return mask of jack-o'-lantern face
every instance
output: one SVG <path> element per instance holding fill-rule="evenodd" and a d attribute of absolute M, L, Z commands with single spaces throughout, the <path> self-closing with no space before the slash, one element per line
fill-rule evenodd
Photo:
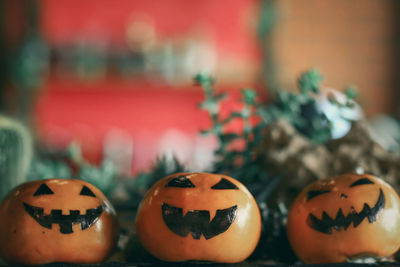
<path fill-rule="evenodd" d="M 92 185 L 81 180 L 65 179 L 50 179 L 26 183 L 19 186 L 9 193 L 0 205 L 0 256 L 11 263 L 40 264 L 52 262 L 89 263 L 101 262 L 106 259 L 115 246 L 118 235 L 118 228 L 114 209 L 102 193 Z M 84 249 L 85 253 L 81 253 Z"/>
<path fill-rule="evenodd" d="M 241 183 L 228 176 L 204 173 L 178 173 L 162 179 L 148 191 L 139 208 L 136 220 L 137 233 L 142 244 L 149 252 L 160 259 L 169 261 L 204 260 L 219 262 L 236 262 L 244 260 L 252 253 L 258 243 L 261 227 L 261 219 L 258 207 L 253 197 Z"/>
<path fill-rule="evenodd" d="M 105 203 L 100 202 L 98 206 L 92 208 L 86 209 L 85 214 L 80 214 L 80 209 L 73 210 L 69 210 L 69 214 L 62 214 L 62 209 L 51 209 L 50 214 L 44 214 L 44 208 L 31 205 L 25 202 L 23 202 L 24 207 L 26 212 L 35 220 L 42 226 L 49 229 L 52 229 L 53 224 L 59 225 L 59 229 L 60 233 L 65 234 L 69 234 L 73 233 L 73 224 L 80 224 L 80 229 L 83 230 L 87 229 L 93 225 L 97 221 L 99 217 L 107 207 Z M 43 182 L 32 196 L 36 197 L 46 195 L 52 195 L 55 193 Z M 79 195 L 96 198 L 96 195 L 85 185 L 83 185 Z"/>
<path fill-rule="evenodd" d="M 289 240 L 298 257 L 307 263 L 323 263 L 342 262 L 361 257 L 371 256 L 376 257 L 389 256 L 396 252 L 400 246 L 400 240 L 398 236 L 400 232 L 400 201 L 398 195 L 389 185 L 378 178 L 368 175 L 348 174 L 316 182 L 305 188 L 294 202 L 289 214 L 287 228 Z"/>

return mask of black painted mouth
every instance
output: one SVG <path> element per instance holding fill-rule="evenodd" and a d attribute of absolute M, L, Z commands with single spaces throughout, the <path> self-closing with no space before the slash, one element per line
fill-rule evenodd
<path fill-rule="evenodd" d="M 226 209 L 217 210 L 214 217 L 210 222 L 210 213 L 206 210 L 194 210 L 188 211 L 183 217 L 183 209 L 163 203 L 162 208 L 162 213 L 164 221 L 169 229 L 176 234 L 185 238 L 190 232 L 194 239 L 200 239 L 201 235 L 204 235 L 205 239 L 210 239 L 226 231 L 236 218 L 237 211 L 237 207 L 236 205 Z"/>
<path fill-rule="evenodd" d="M 385 198 L 382 189 L 380 189 L 380 193 L 376 203 L 372 209 L 368 204 L 365 203 L 363 208 L 358 214 L 352 206 L 351 210 L 347 216 L 344 216 L 341 207 L 338 212 L 335 219 L 331 218 L 325 211 L 322 213 L 322 217 L 323 218 L 319 219 L 314 215 L 310 213 L 308 218 L 307 223 L 311 228 L 322 233 L 328 234 L 332 234 L 332 228 L 340 231 L 342 227 L 345 231 L 352 223 L 355 229 L 366 217 L 369 223 L 374 223 L 377 219 L 380 213 L 385 207 Z"/>
<path fill-rule="evenodd" d="M 63 215 L 61 210 L 53 209 L 50 214 L 46 215 L 43 214 L 44 208 L 32 206 L 24 202 L 23 204 L 26 212 L 33 218 L 42 226 L 49 229 L 52 229 L 52 224 L 58 224 L 60 227 L 60 232 L 63 234 L 68 234 L 73 233 L 73 224 L 81 224 L 81 230 L 84 230 L 92 226 L 97 220 L 105 208 L 101 205 L 95 208 L 86 210 L 86 214 L 81 215 L 79 210 L 70 210 L 70 215 Z"/>

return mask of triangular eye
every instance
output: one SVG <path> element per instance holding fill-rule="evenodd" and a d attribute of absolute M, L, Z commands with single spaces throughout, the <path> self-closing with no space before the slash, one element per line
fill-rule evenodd
<path fill-rule="evenodd" d="M 224 178 L 222 178 L 218 183 L 211 187 L 213 189 L 220 190 L 231 189 L 238 190 L 239 188 L 234 184 L 228 180 Z"/>
<path fill-rule="evenodd" d="M 363 177 L 365 178 L 362 178 L 356 181 L 349 186 L 352 187 L 353 187 L 361 185 L 369 184 L 373 184 L 375 183 L 370 180 L 370 179 Z"/>
<path fill-rule="evenodd" d="M 309 190 L 311 191 L 307 192 L 307 201 L 309 201 L 314 198 L 322 194 L 328 193 L 332 191 L 328 190 Z"/>
<path fill-rule="evenodd" d="M 80 195 L 83 195 L 92 197 L 96 197 L 96 196 L 87 186 L 83 186 L 82 191 L 81 189 Z"/>
<path fill-rule="evenodd" d="M 193 188 L 196 186 L 185 176 L 180 176 L 171 180 L 167 183 L 165 187 L 171 187 L 188 188 Z"/>
<path fill-rule="evenodd" d="M 54 192 L 44 183 L 40 185 L 40 186 L 34 194 L 33 196 L 36 196 L 50 194 L 54 194 Z"/>

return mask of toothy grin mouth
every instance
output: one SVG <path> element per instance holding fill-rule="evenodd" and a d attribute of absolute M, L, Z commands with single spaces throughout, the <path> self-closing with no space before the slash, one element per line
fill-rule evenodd
<path fill-rule="evenodd" d="M 385 205 L 385 198 L 382 189 L 380 189 L 379 196 L 373 208 L 372 208 L 367 204 L 365 203 L 363 208 L 358 214 L 353 207 L 346 217 L 340 207 L 338 211 L 335 219 L 331 218 L 325 211 L 322 214 L 321 220 L 311 213 L 310 213 L 308 217 L 307 224 L 313 229 L 322 233 L 327 234 L 332 234 L 332 228 L 337 229 L 335 230 L 340 231 L 343 226 L 344 231 L 353 223 L 354 228 L 358 226 L 366 217 L 369 223 L 374 223 L 378 219 L 380 212 L 384 209 Z"/>
<path fill-rule="evenodd" d="M 26 212 L 33 218 L 42 226 L 49 229 L 52 229 L 52 224 L 58 224 L 60 227 L 60 232 L 63 234 L 68 234 L 73 233 L 73 224 L 80 224 L 82 231 L 92 226 L 97 220 L 103 211 L 105 206 L 101 205 L 92 209 L 87 209 L 85 214 L 81 215 L 79 210 L 70 210 L 70 215 L 63 215 L 62 210 L 56 209 L 51 210 L 51 213 L 47 215 L 44 215 L 44 209 L 40 207 L 36 207 L 28 204 L 24 202 L 23 204 Z"/>
<path fill-rule="evenodd" d="M 218 235 L 226 231 L 236 218 L 237 211 L 237 207 L 236 205 L 226 209 L 217 210 L 214 217 L 210 222 L 210 213 L 206 210 L 190 210 L 183 216 L 183 209 L 164 203 L 162 205 L 162 213 L 164 221 L 169 229 L 176 234 L 185 238 L 190 232 L 194 239 L 200 239 L 201 235 L 204 235 L 205 239 L 209 239 Z"/>

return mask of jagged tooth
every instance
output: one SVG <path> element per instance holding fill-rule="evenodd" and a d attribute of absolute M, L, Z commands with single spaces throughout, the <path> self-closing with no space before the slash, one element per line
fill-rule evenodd
<path fill-rule="evenodd" d="M 376 220 L 376 216 L 373 214 L 371 213 L 373 213 L 371 208 L 370 207 L 367 203 L 365 203 L 363 208 L 362 213 L 365 218 L 366 216 L 369 222 L 370 223 L 374 222 Z"/>
<path fill-rule="evenodd" d="M 328 225 L 311 213 L 310 212 L 309 216 L 311 223 L 310 227 L 322 233 L 329 234 L 333 233 L 332 232 L 330 223 L 327 223 L 330 225 Z"/>
<path fill-rule="evenodd" d="M 346 224 L 346 217 L 345 217 L 341 208 L 339 208 L 338 212 L 334 221 L 334 228 L 339 231 L 340 231 L 341 227 L 343 227 L 344 228 Z"/>
<path fill-rule="evenodd" d="M 385 206 L 385 197 L 383 193 L 382 189 L 380 189 L 380 193 L 378 198 L 377 203 L 375 206 L 375 208 L 379 210 L 384 208 Z"/>
<path fill-rule="evenodd" d="M 349 226 L 351 225 L 351 222 L 353 222 L 353 227 L 357 227 L 362 221 L 364 218 L 358 213 L 354 207 L 355 206 L 351 206 L 349 216 L 348 214 Z"/>
<path fill-rule="evenodd" d="M 103 211 L 103 206 L 101 205 L 96 208 L 90 209 L 88 209 L 86 210 L 86 214 L 83 215 L 86 216 L 99 216 Z"/>
<path fill-rule="evenodd" d="M 81 216 L 83 219 L 80 224 L 81 226 L 81 230 L 84 230 L 88 228 L 95 223 L 103 211 L 103 207 L 102 205 L 95 208 L 86 210 L 86 214 Z M 166 205 L 163 209 L 163 211 L 169 210 L 168 209 L 169 205 L 165 204 Z M 182 209 L 179 210 L 182 211 Z"/>
<path fill-rule="evenodd" d="M 356 227 L 364 220 L 365 216 L 364 216 L 360 214 L 353 214 L 352 220 L 353 222 L 353 226 Z"/>
<path fill-rule="evenodd" d="M 311 220 L 313 223 L 315 222 L 319 223 L 320 221 L 316 216 L 311 213 L 310 214 L 309 216 Z"/>
<path fill-rule="evenodd" d="M 51 215 L 53 219 L 58 219 L 62 217 L 62 210 L 58 209 L 55 209 L 51 210 Z"/>
<path fill-rule="evenodd" d="M 209 222 L 216 216 L 217 210 L 213 209 L 215 210 L 211 210 L 207 212 L 209 212 Z"/>
<path fill-rule="evenodd" d="M 356 214 L 357 212 L 354 207 L 355 206 L 351 206 L 350 209 L 350 213 L 352 214 Z"/>
<path fill-rule="evenodd" d="M 97 221 L 98 217 L 96 216 L 85 216 L 81 222 L 80 221 L 81 229 L 82 230 L 84 230 L 90 227 L 91 226 Z"/>
<path fill-rule="evenodd" d="M 352 213 L 349 213 L 345 219 L 345 225 L 344 223 L 343 227 L 345 231 L 351 224 L 353 220 L 353 216 Z"/>
<path fill-rule="evenodd" d="M 93 221 L 87 220 L 83 220 L 83 222 L 82 220 L 80 224 L 81 226 L 81 230 L 84 230 L 88 228 L 92 225 Z"/>
<path fill-rule="evenodd" d="M 322 213 L 322 219 L 320 220 L 327 222 L 331 223 L 330 224 L 334 221 L 333 220 L 325 211 Z"/>
<path fill-rule="evenodd" d="M 342 220 L 346 219 L 345 218 L 345 217 L 341 208 L 339 208 L 338 212 L 335 219 L 336 222 Z"/>
<path fill-rule="evenodd" d="M 66 223 L 59 223 L 60 228 L 60 232 L 64 234 L 69 234 L 73 233 L 73 224 L 69 222 L 64 222 Z"/>
<path fill-rule="evenodd" d="M 378 214 L 374 213 L 373 214 L 369 214 L 367 217 L 367 218 L 370 224 L 371 223 L 372 223 L 376 221 L 378 216 Z"/>
<path fill-rule="evenodd" d="M 352 205 L 349 212 L 346 217 L 343 214 L 343 221 L 341 222 L 344 229 L 345 230 L 350 226 L 353 220 L 353 215 L 355 212 L 355 210 L 353 206 Z"/>
<path fill-rule="evenodd" d="M 193 212 L 193 209 L 190 209 L 186 207 L 182 207 L 181 210 L 182 208 L 182 216 L 185 217 L 186 216 L 188 212 Z"/>
<path fill-rule="evenodd" d="M 80 210 L 70 210 L 69 213 L 71 215 L 80 215 Z"/>
<path fill-rule="evenodd" d="M 80 216 L 80 211 L 78 210 L 70 210 L 69 213 L 69 219 L 74 222 L 77 221 Z"/>
<path fill-rule="evenodd" d="M 339 208 L 336 218 L 339 217 L 344 217 L 344 216 L 343 212 L 341 208 Z"/>
<path fill-rule="evenodd" d="M 362 211 L 363 213 L 368 214 L 372 211 L 371 210 L 370 206 L 366 203 L 365 203 Z"/>
<path fill-rule="evenodd" d="M 193 239 L 197 239 L 197 240 L 201 238 L 202 233 L 199 231 L 191 231 L 191 236 L 192 234 Z"/>

